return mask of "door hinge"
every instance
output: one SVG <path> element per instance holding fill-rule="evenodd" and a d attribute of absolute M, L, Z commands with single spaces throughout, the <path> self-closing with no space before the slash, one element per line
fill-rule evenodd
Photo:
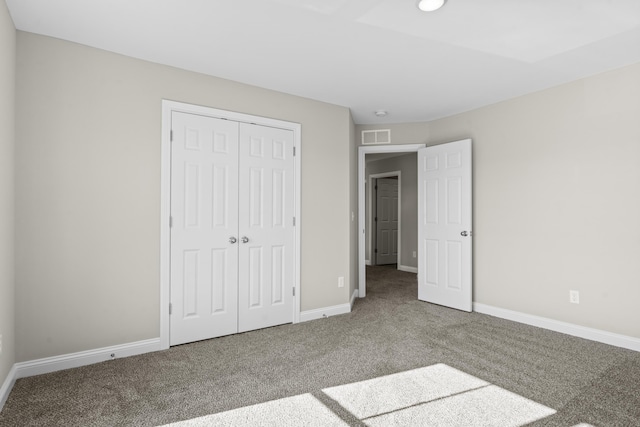
<path fill-rule="evenodd" d="M 296 148 L 297 147 L 293 146 L 293 156 L 296 156 Z"/>
<path fill-rule="evenodd" d="M 296 219 L 297 218 L 293 217 L 293 226 L 296 226 Z"/>
<path fill-rule="evenodd" d="M 174 141 L 173 140 L 173 130 L 170 130 L 170 142 Z"/>
<path fill-rule="evenodd" d="M 295 286 L 293 289 L 293 296 L 295 296 Z"/>
<path fill-rule="evenodd" d="M 378 252 L 377 248 L 373 251 L 376 253 Z"/>
<path fill-rule="evenodd" d="M 169 307 L 169 315 L 173 314 L 172 313 L 172 305 L 170 302 Z"/>
<path fill-rule="evenodd" d="M 172 228 L 173 221 L 172 220 L 172 216 L 170 216 L 169 219 L 169 227 Z"/>
<path fill-rule="evenodd" d="M 377 223 L 378 219 L 377 216 L 376 218 L 375 216 L 374 221 L 376 221 Z"/>

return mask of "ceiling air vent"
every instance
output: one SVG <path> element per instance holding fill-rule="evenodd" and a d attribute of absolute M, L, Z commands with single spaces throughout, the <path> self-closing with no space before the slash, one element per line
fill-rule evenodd
<path fill-rule="evenodd" d="M 362 145 L 383 144 L 391 144 L 390 135 L 390 129 L 381 129 L 379 130 L 368 130 L 362 131 Z"/>

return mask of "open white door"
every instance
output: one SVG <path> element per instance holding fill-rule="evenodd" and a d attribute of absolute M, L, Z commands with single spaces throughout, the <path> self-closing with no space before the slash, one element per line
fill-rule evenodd
<path fill-rule="evenodd" d="M 418 149 L 418 191 L 419 195 L 418 218 L 419 259 L 418 264 L 418 299 L 425 301 L 465 311 L 472 312 L 472 158 L 471 139 Z"/>

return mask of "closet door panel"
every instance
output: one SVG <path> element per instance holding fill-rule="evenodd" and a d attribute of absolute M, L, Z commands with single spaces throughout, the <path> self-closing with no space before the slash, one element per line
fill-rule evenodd
<path fill-rule="evenodd" d="M 238 224 L 238 123 L 230 121 L 190 114 L 173 112 L 172 116 L 171 205 L 172 226 L 171 231 L 171 300 L 172 308 L 170 334 L 170 344 L 175 345 L 238 332 L 238 321 L 237 303 L 238 243 L 230 243 L 231 236 L 237 238 Z"/>
<path fill-rule="evenodd" d="M 293 318 L 293 300 L 294 272 L 293 260 L 294 234 L 293 222 L 294 212 L 294 191 L 293 132 L 285 130 L 250 124 L 240 124 L 239 185 L 239 233 L 241 240 L 239 251 L 239 332 L 292 322 Z"/>

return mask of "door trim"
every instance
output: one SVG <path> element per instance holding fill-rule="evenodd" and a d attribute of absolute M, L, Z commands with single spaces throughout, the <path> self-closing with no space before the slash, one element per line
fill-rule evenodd
<path fill-rule="evenodd" d="M 376 146 L 358 146 L 358 236 L 358 295 L 361 299 L 366 296 L 366 276 L 365 253 L 365 235 L 366 231 L 365 214 L 365 184 L 366 180 L 365 171 L 365 155 L 375 153 L 404 153 L 417 152 L 418 149 L 426 147 L 426 144 L 400 144 L 396 145 Z"/>
<path fill-rule="evenodd" d="M 169 349 L 170 319 L 169 315 L 170 293 L 170 226 L 171 153 L 170 138 L 172 112 L 180 112 L 230 120 L 289 130 L 293 132 L 293 145 L 296 153 L 294 157 L 294 213 L 295 217 L 294 238 L 294 283 L 295 295 L 293 301 L 292 321 L 297 324 L 300 320 L 300 245 L 301 209 L 300 201 L 301 189 L 301 176 L 300 172 L 301 158 L 301 124 L 207 107 L 168 100 L 162 100 L 161 160 L 160 211 L 160 349 Z"/>
<path fill-rule="evenodd" d="M 400 267 L 401 253 L 401 222 L 402 224 L 401 215 L 401 202 L 402 198 L 401 185 L 402 184 L 401 171 L 392 171 L 389 172 L 373 174 L 369 175 L 369 181 L 367 184 L 368 188 L 367 190 L 369 198 L 368 215 L 369 231 L 368 236 L 370 261 L 371 265 L 377 265 L 377 260 L 374 260 L 372 256 L 373 252 L 373 231 L 374 227 L 372 227 L 373 205 L 373 179 L 398 176 L 398 205 L 397 209 L 398 221 L 398 233 L 397 244 L 398 248 L 397 257 L 397 266 Z M 376 243 L 377 241 L 377 234 L 376 236 Z"/>

